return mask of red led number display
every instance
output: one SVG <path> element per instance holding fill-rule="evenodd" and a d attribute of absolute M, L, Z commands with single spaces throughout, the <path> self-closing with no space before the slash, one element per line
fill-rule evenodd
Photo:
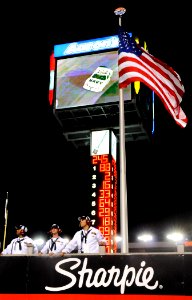
<path fill-rule="evenodd" d="M 98 227 L 107 240 L 107 244 L 106 251 L 107 253 L 116 252 L 115 242 L 113 240 L 117 229 L 116 226 L 117 222 L 116 217 L 117 219 L 117 213 L 116 215 L 117 208 L 115 207 L 117 204 L 116 198 L 117 192 L 116 178 L 117 174 L 116 174 L 114 166 L 114 162 L 110 154 L 105 155 L 96 155 L 92 156 L 92 165 L 93 169 L 92 180 L 92 197 L 96 198 L 94 199 L 96 203 L 95 207 L 96 211 L 95 211 L 98 221 Z"/>

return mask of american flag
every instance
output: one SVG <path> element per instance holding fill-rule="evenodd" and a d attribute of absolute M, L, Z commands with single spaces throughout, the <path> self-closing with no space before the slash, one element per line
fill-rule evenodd
<path fill-rule="evenodd" d="M 138 81 L 142 82 L 150 88 L 162 101 L 165 107 L 175 120 L 177 124 L 183 128 L 187 125 L 188 119 L 180 105 L 184 92 L 184 87 L 182 83 L 179 75 L 169 66 L 163 62 L 156 58 L 137 44 L 133 38 L 126 32 L 120 27 L 119 36 L 119 53 L 118 57 L 119 79 L 119 88 L 125 88 L 132 82 Z"/>

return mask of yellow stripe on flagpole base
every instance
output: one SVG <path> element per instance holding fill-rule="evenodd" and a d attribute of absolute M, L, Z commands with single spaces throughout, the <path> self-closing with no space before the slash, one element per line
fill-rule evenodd
<path fill-rule="evenodd" d="M 138 94 L 140 89 L 140 81 L 135 81 L 134 83 L 134 87 L 136 94 Z"/>
<path fill-rule="evenodd" d="M 144 40 L 144 48 L 147 52 L 148 51 L 146 42 Z"/>
<path fill-rule="evenodd" d="M 134 87 L 136 94 L 138 94 L 140 89 L 140 81 L 135 81 L 134 83 Z M 135 37 L 135 40 L 138 45 L 139 43 L 139 38 L 137 37 Z"/>

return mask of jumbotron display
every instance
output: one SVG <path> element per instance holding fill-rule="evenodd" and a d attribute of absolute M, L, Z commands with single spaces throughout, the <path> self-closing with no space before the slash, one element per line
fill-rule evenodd
<path fill-rule="evenodd" d="M 55 45 L 53 53 L 50 59 L 50 104 L 54 103 L 54 109 L 64 109 L 109 103 L 118 102 L 119 100 L 118 75 L 118 36 L 111 36 L 102 38 L 59 45 Z M 124 94 L 124 100 L 131 100 L 131 84 L 126 90 Z"/>

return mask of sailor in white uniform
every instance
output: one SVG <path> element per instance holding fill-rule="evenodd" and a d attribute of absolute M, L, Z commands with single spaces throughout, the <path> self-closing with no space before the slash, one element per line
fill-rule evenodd
<path fill-rule="evenodd" d="M 50 229 L 49 233 L 51 236 L 52 237 L 48 240 L 47 241 L 41 250 L 39 254 L 47 254 L 52 255 L 58 253 L 60 253 L 64 247 L 65 247 L 67 243 L 65 239 L 59 236 L 62 231 L 59 226 L 60 225 L 54 224 L 53 224 Z"/>
<path fill-rule="evenodd" d="M 61 255 L 63 256 L 65 254 L 70 253 L 74 250 L 78 250 L 78 253 L 99 253 L 99 245 L 106 246 L 107 243 L 105 238 L 103 235 L 100 231 L 100 230 L 92 226 L 92 224 L 91 220 L 89 216 L 82 216 L 78 218 L 78 219 L 80 223 L 81 230 L 77 231 L 71 240 L 62 251 Z"/>
<path fill-rule="evenodd" d="M 12 254 L 16 254 L 16 255 L 20 254 L 25 255 L 29 254 L 29 247 L 32 247 L 32 253 L 30 250 L 30 254 L 37 254 L 38 253 L 38 249 L 37 246 L 33 240 L 29 237 L 26 234 L 28 230 L 26 226 L 22 225 L 19 225 L 15 226 L 17 238 L 14 238 L 1 253 L 1 255 L 4 255 L 8 254 L 8 255 Z"/>

